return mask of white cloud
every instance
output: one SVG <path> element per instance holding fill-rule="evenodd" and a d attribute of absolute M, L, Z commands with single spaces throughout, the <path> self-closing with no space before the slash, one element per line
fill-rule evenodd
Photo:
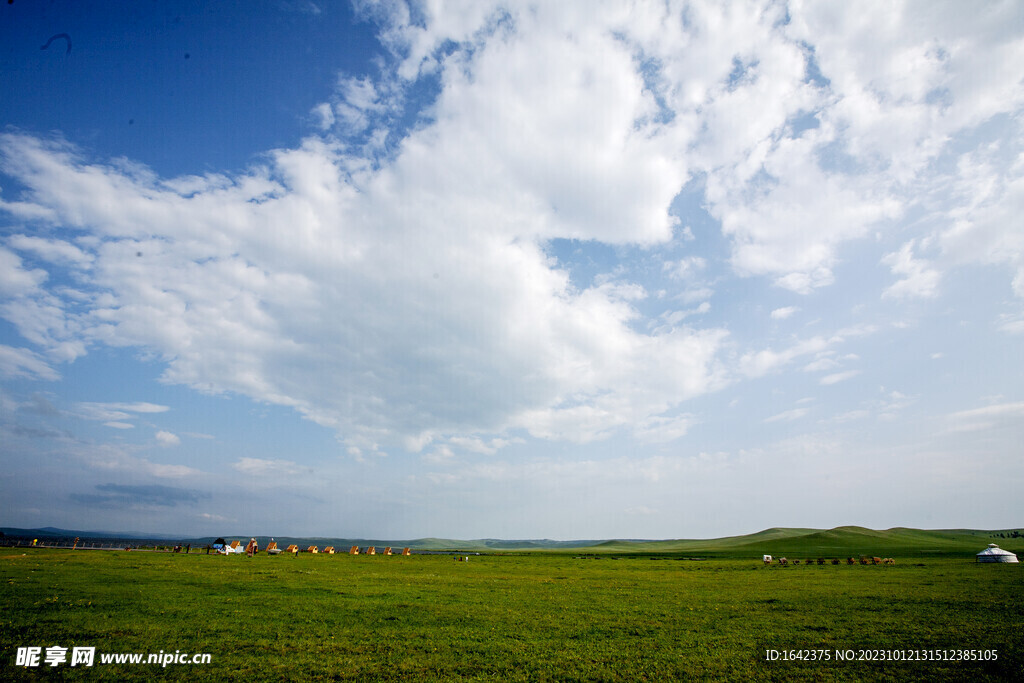
<path fill-rule="evenodd" d="M 166 412 L 170 407 L 144 402 L 128 403 L 116 402 L 108 403 L 86 402 L 76 403 L 74 411 L 77 416 L 85 419 L 101 421 L 123 421 L 131 418 L 138 414 L 152 414 Z"/>
<path fill-rule="evenodd" d="M 1024 401 L 998 404 L 955 412 L 946 416 L 947 431 L 954 432 L 969 432 L 990 430 L 1000 425 L 1015 424 L 1021 424 L 1024 419 Z"/>
<path fill-rule="evenodd" d="M 789 22 L 773 32 L 765 31 L 762 46 L 748 55 L 736 50 L 752 77 L 750 83 L 711 97 L 705 110 L 727 109 L 726 131 L 709 143 L 708 199 L 726 234 L 733 236 L 733 263 L 739 273 L 777 275 L 777 285 L 804 294 L 835 281 L 832 272 L 840 244 L 886 226 L 922 199 L 925 187 L 947 197 L 974 189 L 968 177 L 946 178 L 932 163 L 955 148 L 949 142 L 972 135 L 976 126 L 1000 114 L 1014 115 L 1024 101 L 1017 73 L 1007 66 L 1024 57 L 1020 14 L 1007 2 L 979 14 L 960 4 L 904 2 L 837 7 L 822 3 L 792 3 L 787 7 Z M 980 239 L 988 259 L 1013 262 L 1020 273 L 1019 246 L 1009 253 L 994 248 L 996 239 Z M 991 203 L 991 213 L 1005 213 L 1015 191 L 1007 185 L 1005 200 Z M 789 96 L 759 97 L 746 97 L 769 87 L 788 88 Z M 802 81 L 812 65 L 821 73 L 817 80 Z M 927 272 L 915 285 L 918 292 L 928 292 Z M 981 228 L 992 236 L 1007 235 L 1007 230 Z M 800 131 L 792 126 L 801 119 L 812 127 Z M 801 61 L 796 45 L 809 46 Z M 772 54 L 776 60 L 766 64 L 763 54 Z M 786 60 L 786 48 L 795 53 Z"/>
<path fill-rule="evenodd" d="M 822 385 L 832 385 L 852 378 L 860 374 L 861 371 L 857 370 L 851 370 L 827 375 L 821 378 L 818 382 Z"/>
<path fill-rule="evenodd" d="M 303 467 L 292 461 L 281 459 L 271 460 L 247 457 L 243 457 L 231 465 L 234 469 L 246 475 L 260 477 L 293 475 L 311 471 Z"/>
<path fill-rule="evenodd" d="M 329 103 L 320 103 L 312 109 L 311 113 L 314 117 L 317 125 L 321 130 L 326 131 L 330 129 L 335 124 L 335 116 L 332 108 Z"/>
<path fill-rule="evenodd" d="M 161 405 L 144 402 L 134 402 L 132 403 L 120 403 L 88 404 L 95 406 L 104 406 L 112 409 L 130 411 L 130 412 L 151 414 L 167 412 L 170 407 Z"/>
<path fill-rule="evenodd" d="M 202 512 L 204 513 L 198 513 L 197 517 L 206 521 L 219 522 L 231 522 L 235 521 L 234 519 L 221 515 L 210 513 Z"/>
<path fill-rule="evenodd" d="M 698 277 L 707 267 L 707 260 L 698 256 L 691 256 L 680 260 L 671 262 L 664 263 L 664 269 L 669 272 L 672 277 L 684 280 L 692 280 Z"/>
<path fill-rule="evenodd" d="M 34 352 L 28 349 L 0 345 L 0 376 L 7 378 L 24 378 L 48 380 L 58 380 L 60 376 L 44 359 Z"/>
<path fill-rule="evenodd" d="M 488 441 L 478 437 L 458 436 L 449 439 L 449 445 L 471 452 L 486 455 L 493 455 L 503 448 L 513 443 L 521 443 L 523 439 L 511 439 L 493 438 Z"/>
<path fill-rule="evenodd" d="M 1001 331 L 1012 334 L 1024 334 L 1024 315 L 1020 314 L 1004 314 L 999 317 L 997 326 Z"/>
<path fill-rule="evenodd" d="M 446 445 L 439 445 L 430 452 L 423 456 L 423 461 L 430 464 L 439 465 L 452 462 L 455 455 L 451 448 Z"/>
<path fill-rule="evenodd" d="M 206 440 L 214 440 L 217 438 L 213 435 L 204 433 L 192 432 L 184 432 L 183 435 L 190 438 L 194 438 Z"/>
<path fill-rule="evenodd" d="M 637 437 L 642 441 L 650 443 L 664 443 L 673 441 L 684 436 L 697 421 L 693 415 L 685 414 L 680 416 L 670 417 L 657 417 L 649 418 L 640 424 L 639 428 L 635 430 Z"/>
<path fill-rule="evenodd" d="M 148 465 L 144 468 L 147 473 L 155 477 L 172 478 L 179 478 L 201 474 L 197 469 L 182 465 L 173 465 L 152 463 L 148 463 Z"/>
<path fill-rule="evenodd" d="M 915 241 L 908 242 L 897 252 L 889 254 L 883 259 L 883 263 L 889 266 L 894 274 L 903 277 L 884 291 L 883 296 L 898 298 L 911 297 L 924 298 L 936 296 L 940 275 L 937 270 L 927 267 L 924 261 L 913 257 Z"/>
<path fill-rule="evenodd" d="M 739 363 L 740 372 L 750 377 L 759 377 L 774 371 L 788 364 L 798 357 L 812 353 L 820 353 L 826 350 L 831 341 L 819 336 L 806 340 L 800 341 L 788 348 L 781 351 L 776 351 L 772 349 L 765 349 L 761 351 L 748 353 L 742 356 Z"/>
<path fill-rule="evenodd" d="M 89 267 L 93 260 L 91 255 L 66 241 L 21 235 L 16 235 L 9 238 L 7 242 L 12 248 L 18 251 L 33 253 L 40 258 L 52 263 L 61 263 L 83 268 Z"/>
<path fill-rule="evenodd" d="M 829 352 L 823 352 L 818 358 L 805 366 L 804 366 L 803 370 L 807 372 L 816 372 L 830 370 L 840 366 L 839 362 L 832 358 Z"/>
<path fill-rule="evenodd" d="M 795 408 L 772 416 L 763 420 L 765 423 L 769 423 L 781 421 L 795 421 L 807 415 L 810 409 L 805 408 Z"/>
<path fill-rule="evenodd" d="M 1012 290 L 1019 297 L 1024 297 L 1024 231 L 1019 228 L 1018 216 L 1024 209 L 1024 143 L 1021 136 L 1024 129 L 1019 119 L 1012 119 L 1004 125 L 1007 142 L 991 144 L 958 157 L 956 172 L 949 181 L 953 187 L 946 192 L 951 194 L 948 225 L 938 236 L 944 258 L 953 264 L 1007 265 L 1012 274 Z"/>
<path fill-rule="evenodd" d="M 6 297 L 10 297 L 36 291 L 41 284 L 47 279 L 47 271 L 40 269 L 26 270 L 21 259 L 14 253 L 0 246 L 0 293 Z"/>
<path fill-rule="evenodd" d="M 450 199 L 438 205 L 436 183 L 458 174 L 462 160 L 423 155 L 411 139 L 408 153 L 355 187 L 344 180 L 346 157 L 313 139 L 299 149 L 277 152 L 272 170 L 236 178 L 190 178 L 185 196 L 151 175 L 83 163 L 68 147 L 10 135 L 5 140 L 8 158 L 16 157 L 36 201 L 53 206 L 61 221 L 105 237 L 93 250 L 93 267 L 80 284 L 94 291 L 81 313 L 66 316 L 93 342 L 143 347 L 167 360 L 166 380 L 218 391 L 232 391 L 296 409 L 317 422 L 337 429 L 354 445 L 362 449 L 381 442 L 423 442 L 425 436 L 523 429 L 552 438 L 587 439 L 655 417 L 720 384 L 713 363 L 723 332 L 680 329 L 645 335 L 631 329 L 637 314 L 632 303 L 647 295 L 637 286 L 606 283 L 576 292 L 565 274 L 549 265 L 535 233 L 575 235 L 583 224 L 603 233 L 633 224 L 641 229 L 632 238 L 643 242 L 669 225 L 660 218 L 649 224 L 625 213 L 593 215 L 582 198 L 569 213 L 532 200 L 523 205 L 505 191 L 451 185 L 440 194 Z M 599 179 L 594 189 L 618 183 L 618 164 L 608 163 L 609 177 Z M 641 207 L 629 186 L 624 188 L 626 213 Z M 623 127 L 632 136 L 632 118 L 600 124 Z M 510 178 L 515 184 L 534 183 L 531 173 Z M 476 149 L 452 142 L 448 154 Z M 666 188 L 659 211 L 665 211 L 673 193 Z M 489 231 L 473 229 L 486 213 Z"/>
<path fill-rule="evenodd" d="M 238 520 L 231 517 L 227 517 L 223 515 L 218 515 L 211 512 L 201 512 L 195 516 L 203 520 L 220 523 L 223 522 L 233 522 Z"/>
<path fill-rule="evenodd" d="M 161 430 L 156 433 L 155 438 L 160 445 L 166 447 L 175 446 L 180 444 L 180 438 L 176 435 L 167 431 Z"/>
<path fill-rule="evenodd" d="M 871 416 L 870 411 L 865 409 L 858 409 L 839 414 L 828 420 L 825 422 L 836 423 L 844 423 L 865 419 Z"/>
<path fill-rule="evenodd" d="M 800 310 L 800 307 L 791 306 L 771 310 L 770 317 L 775 320 L 782 320 L 787 319 Z"/>
<path fill-rule="evenodd" d="M 703 205 L 722 225 L 733 271 L 805 295 L 834 283 L 842 246 L 878 231 L 951 183 L 963 211 L 933 242 L 947 262 L 998 262 L 1014 269 L 1017 292 L 1024 291 L 1020 232 L 1006 229 L 1020 212 L 1020 170 L 991 151 L 962 154 L 955 173 L 940 174 L 931 164 L 983 122 L 1019 111 L 1022 42 L 1004 26 L 1021 18 L 1004 4 L 984 13 L 953 5 L 838 6 L 796 3 L 544 3 L 534 6 L 427 3 L 415 19 L 403 3 L 359 5 L 381 28 L 381 39 L 397 59 L 375 76 L 341 76 L 336 93 L 312 111 L 322 135 L 267 155 L 264 165 L 239 174 L 165 179 L 141 167 L 90 160 L 70 144 L 10 133 L 2 137 L 3 169 L 27 190 L 0 208 L 25 225 L 0 248 L 1 313 L 40 354 L 7 353 L 12 371 L 55 376 L 48 364 L 73 360 L 98 345 L 139 348 L 165 364 L 164 380 L 211 392 L 232 392 L 286 407 L 339 432 L 355 458 L 401 444 L 418 451 L 432 444 L 484 453 L 518 429 L 540 438 L 589 442 L 621 431 L 659 442 L 678 437 L 692 424 L 684 402 L 716 390 L 736 376 L 760 377 L 868 330 L 791 341 L 782 350 L 738 351 L 732 369 L 721 358 L 728 331 L 685 326 L 713 295 L 705 256 L 657 256 L 685 286 L 679 298 L 700 308 L 645 317 L 646 290 L 633 282 L 600 280 L 581 288 L 544 253 L 547 241 L 560 238 L 649 247 L 669 244 L 679 227 L 671 205 L 691 178 L 704 179 Z M 943 265 L 923 263 L 910 241 L 886 260 L 902 279 L 887 291 L 892 297 L 933 295 Z M 439 94 L 407 132 L 396 123 L 421 75 L 436 77 Z M 126 423 L 137 411 L 120 404 L 81 404 L 84 418 Z M 805 369 L 832 370 L 834 361 L 821 354 Z M 62 267 L 74 288 L 56 286 L 50 274 Z M 853 377 L 850 370 L 821 378 L 826 385 Z M 383 153 L 378 143 L 391 134 L 404 136 Z M 793 305 L 771 311 L 781 321 L 799 309 Z M 46 236 L 56 226 L 73 237 Z"/>
<path fill-rule="evenodd" d="M 201 472 L 189 466 L 155 463 L 134 454 L 135 449 L 128 447 L 109 444 L 76 446 L 70 454 L 93 469 L 105 471 L 111 471 L 128 476 L 147 476 L 159 478 L 184 478 L 197 475 Z"/>
<path fill-rule="evenodd" d="M 660 330 L 666 330 L 681 323 L 687 318 L 696 315 L 700 315 L 708 313 L 711 309 L 710 302 L 705 301 L 694 308 L 683 310 L 675 310 L 667 311 L 660 316 L 660 322 L 664 324 L 664 328 L 655 325 L 653 320 L 650 326 Z"/>

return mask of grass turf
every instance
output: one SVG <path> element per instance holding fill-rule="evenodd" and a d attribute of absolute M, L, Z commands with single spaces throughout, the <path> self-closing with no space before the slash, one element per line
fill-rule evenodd
<path fill-rule="evenodd" d="M 153 679 L 222 680 L 684 680 L 789 680 L 795 676 L 812 680 L 1024 680 L 1024 639 L 1021 565 L 977 565 L 969 558 L 911 558 L 892 566 L 765 566 L 753 559 L 682 560 L 668 555 L 580 557 L 553 553 L 486 555 L 461 563 L 448 556 L 258 556 L 254 558 L 108 551 L 0 550 L 0 678 L 32 681 L 44 676 L 89 680 Z M 996 661 L 835 662 L 765 661 L 768 650 L 836 650 L 997 650 Z M 97 662 L 91 669 L 14 666 L 18 646 L 96 646 Z M 209 665 L 100 665 L 98 653 L 155 652 L 211 653 Z"/>

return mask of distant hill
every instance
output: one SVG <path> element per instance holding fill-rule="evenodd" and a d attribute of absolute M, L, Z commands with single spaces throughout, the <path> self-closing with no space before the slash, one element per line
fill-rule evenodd
<path fill-rule="evenodd" d="M 863 554 L 872 556 L 887 555 L 905 557 L 924 557 L 955 556 L 977 553 L 989 543 L 995 543 L 1012 552 L 1024 552 L 1024 534 L 1019 530 L 926 530 L 903 528 L 876 530 L 852 526 L 845 526 L 827 530 L 813 529 L 770 529 L 750 535 L 707 540 L 687 540 L 640 542 L 608 541 L 596 547 L 602 551 L 642 553 L 648 552 L 700 554 L 710 557 L 742 557 L 766 554 L 799 558 L 825 558 L 857 556 Z"/>
<path fill-rule="evenodd" d="M 663 554 L 694 557 L 758 557 L 763 554 L 801 558 L 824 558 L 858 556 L 932 557 L 973 555 L 990 543 L 995 543 L 1008 550 L 1024 555 L 1024 531 L 1019 529 L 993 530 L 956 529 L 926 530 L 899 527 L 885 530 L 875 530 L 854 526 L 844 526 L 826 530 L 809 528 L 771 528 L 751 534 L 711 539 L 639 540 L 635 539 L 558 541 L 547 539 L 508 540 L 500 539 L 461 540 L 437 538 L 404 540 L 354 539 L 318 537 L 273 537 L 281 548 L 294 543 L 301 548 L 333 546 L 344 553 L 351 545 L 401 548 L 406 547 L 421 551 L 506 552 L 584 552 L 598 554 Z M 139 545 L 148 540 L 162 544 L 170 542 L 190 543 L 194 548 L 214 543 L 216 536 L 194 538 L 114 532 L 96 532 L 53 528 L 23 529 L 2 527 L 0 531 L 10 538 L 58 538 L 123 539 Z M 248 534 L 225 534 L 224 538 L 231 540 L 248 540 Z M 261 547 L 265 547 L 271 536 L 256 536 Z"/>
<path fill-rule="evenodd" d="M 0 532 L 12 537 L 53 538 L 76 538 L 130 539 L 175 540 L 179 537 L 163 534 L 151 534 L 134 532 L 91 531 L 73 530 L 50 527 L 31 529 L 0 527 Z"/>

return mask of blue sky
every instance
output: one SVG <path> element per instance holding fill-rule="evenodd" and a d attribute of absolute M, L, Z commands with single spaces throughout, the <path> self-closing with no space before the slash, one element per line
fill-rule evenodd
<path fill-rule="evenodd" d="M 1017 2 L 878 4 L 792 3 L 281 2 L 106 4 L 102 13 L 71 2 L 5 4 L 0 33 L 0 380 L 0 486 L 3 524 L 190 534 L 600 538 L 714 537 L 780 526 L 1019 527 L 1024 387 L 1024 136 L 1024 11 Z"/>

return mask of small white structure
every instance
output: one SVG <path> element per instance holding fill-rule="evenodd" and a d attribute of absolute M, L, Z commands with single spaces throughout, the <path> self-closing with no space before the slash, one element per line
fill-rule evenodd
<path fill-rule="evenodd" d="M 987 548 L 976 555 L 977 562 L 982 563 L 1018 563 L 1018 558 L 1014 553 L 1001 549 L 995 544 L 989 544 Z"/>

